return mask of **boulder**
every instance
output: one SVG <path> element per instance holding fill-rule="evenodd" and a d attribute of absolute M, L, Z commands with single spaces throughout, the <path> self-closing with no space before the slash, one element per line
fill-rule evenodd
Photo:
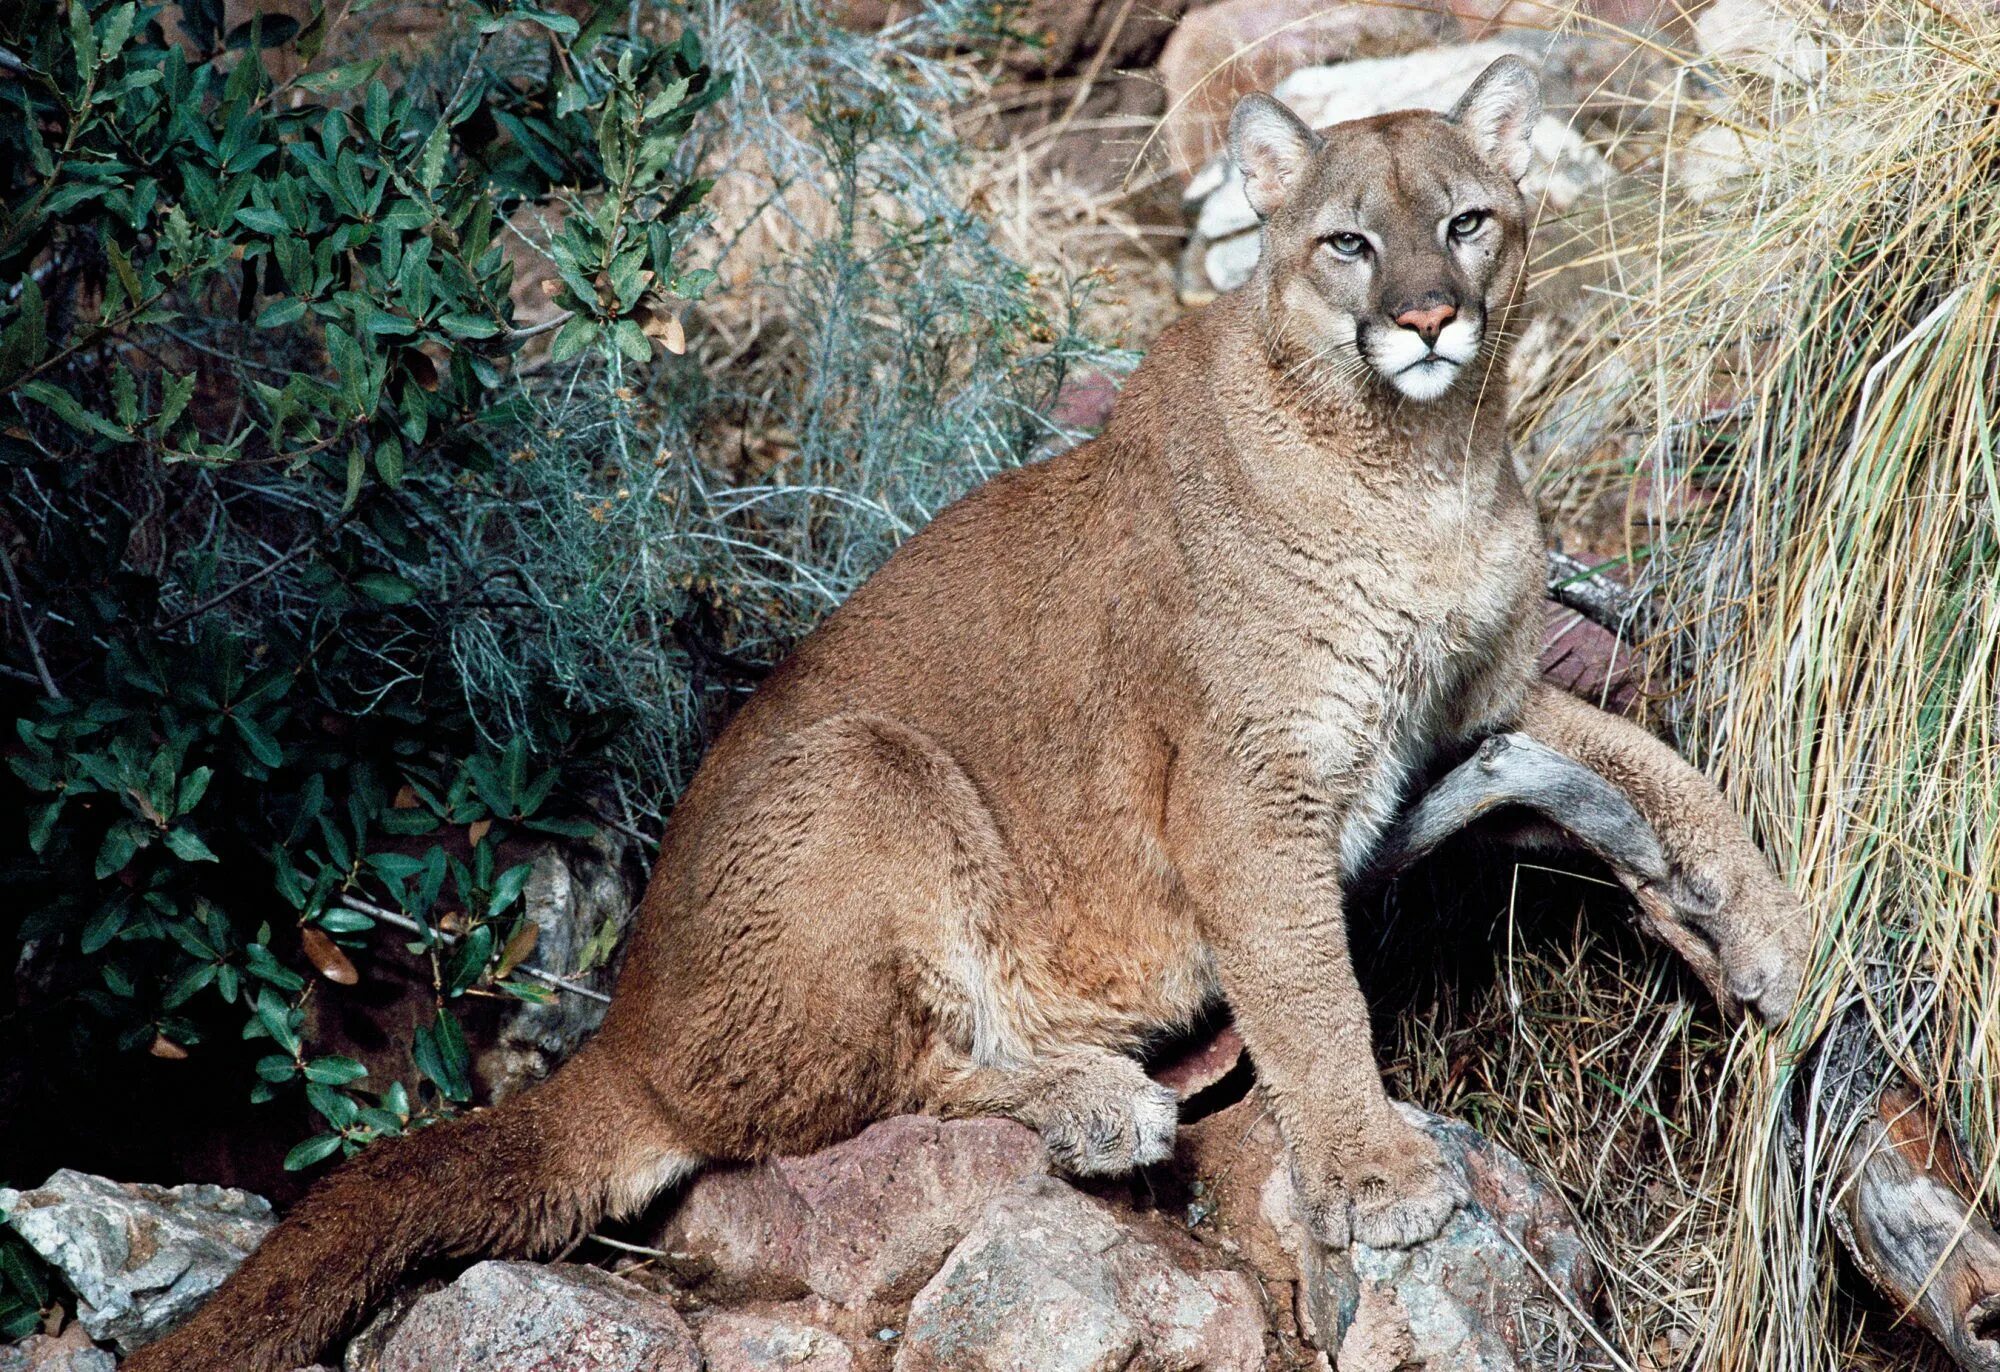
<path fill-rule="evenodd" d="M 1501 55 L 1538 56 L 1535 42 L 1511 37 L 1485 42 L 1429 49 L 1400 57 L 1351 61 L 1294 71 L 1272 93 L 1315 129 L 1401 109 L 1449 110 L 1480 73 Z M 1262 231 L 1243 191 L 1241 174 L 1224 159 L 1215 161 L 1191 181 L 1183 198 L 1194 219 L 1184 291 L 1191 296 L 1234 289 L 1247 280 L 1257 260 Z M 1521 186 L 1530 201 L 1560 214 L 1611 182 L 1611 165 L 1567 122 L 1545 114 L 1532 132 L 1532 162 Z"/>
<path fill-rule="evenodd" d="M 448 1287 L 417 1299 L 385 1340 L 378 1359 L 381 1372 L 633 1372 L 702 1372 L 701 1354 L 685 1323 L 670 1303 L 652 1293 L 593 1267 L 489 1261 L 474 1265 Z"/>
<path fill-rule="evenodd" d="M 853 1372 L 857 1365 L 854 1354 L 840 1338 L 817 1326 L 745 1311 L 722 1310 L 700 1319 L 695 1326 L 697 1341 L 706 1360 L 706 1372 Z"/>
<path fill-rule="evenodd" d="M 911 1304 L 894 1372 L 1115 1372 L 1119 1369 L 1205 1369 L 1209 1372 L 1256 1372 L 1264 1366 L 1264 1311 L 1256 1287 L 1243 1272 L 1201 1269 L 1102 1204 L 1051 1178 L 1033 1176 L 990 1201 L 971 1230 Z"/>
<path fill-rule="evenodd" d="M 276 1222 L 267 1200 L 248 1192 L 209 1185 L 160 1186 L 119 1183 L 63 1168 L 32 1192 L 0 1189 L 0 1205 L 9 1225 L 64 1277 L 79 1298 L 77 1318 L 92 1339 L 113 1343 L 126 1352 L 162 1335 L 186 1318 L 240 1263 Z"/>
<path fill-rule="evenodd" d="M 1379 1251 L 1360 1245 L 1334 1253 L 1309 1240 L 1294 1216 L 1292 1185 L 1279 1136 L 1260 1095 L 1253 1096 L 1184 1130 L 1180 1164 L 1200 1196 L 1196 1231 L 1258 1272 L 1273 1295 L 1280 1335 L 1294 1328 L 1306 1342 L 1326 1352 L 1342 1372 L 1398 1372 L 1408 1366 L 1431 1372 L 1521 1372 L 1546 1366 L 1537 1358 L 1543 1348 L 1595 1348 L 1576 1312 L 1592 1313 L 1600 1300 L 1601 1282 L 1574 1219 L 1556 1188 L 1507 1150 L 1458 1122 L 1402 1105 L 1405 1116 L 1431 1133 L 1466 1177 L 1474 1200 L 1454 1215 L 1437 1238 L 1407 1251 Z"/>
<path fill-rule="evenodd" d="M 813 1295 L 853 1313 L 902 1304 L 929 1278 L 982 1212 L 987 1200 L 1048 1169 L 1040 1135 L 1015 1122 L 993 1119 L 948 1121 L 907 1115 L 878 1123 L 852 1139 L 807 1157 L 780 1159 L 755 1167 L 706 1173 L 693 1183 L 660 1242 L 684 1266 L 679 1275 L 711 1296 L 789 1299 Z"/>

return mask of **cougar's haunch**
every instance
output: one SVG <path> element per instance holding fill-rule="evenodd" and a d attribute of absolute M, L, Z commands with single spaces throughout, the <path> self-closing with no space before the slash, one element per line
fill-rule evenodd
<path fill-rule="evenodd" d="M 1676 865 L 1715 897 L 1704 939 L 1726 984 L 1773 1016 L 1788 1009 L 1805 930 L 1801 915 L 1711 785 L 1644 733 L 1536 684 L 1543 542 L 1507 449 L 1502 376 L 1524 266 L 1528 211 L 1516 186 L 1540 103 L 1527 68 L 1503 58 L 1448 116 L 1406 111 L 1314 133 L 1268 97 L 1248 97 L 1235 113 L 1230 142 L 1266 231 L 1261 265 L 1246 287 L 1166 329 L 1094 442 L 1000 477 L 938 516 L 776 670 L 724 732 L 671 819 L 607 1020 L 594 1042 L 546 1084 L 493 1110 L 372 1149 L 319 1186 L 188 1326 L 134 1358 L 131 1372 L 277 1372 L 310 1360 L 418 1259 L 497 1249 L 548 1250 L 609 1211 L 630 1210 L 699 1163 L 815 1149 L 896 1111 L 1011 1115 L 1043 1131 L 1058 1162 L 1078 1172 L 1117 1171 L 1163 1158 L 1172 1148 L 1174 1101 L 1129 1056 L 1142 1041 L 1227 999 L 1290 1148 L 1304 1220 L 1327 1243 L 1411 1244 L 1435 1233 L 1461 1198 L 1460 1181 L 1385 1097 L 1345 944 L 1340 897 L 1422 768 L 1502 727 L 1536 733 L 1630 791 Z"/>

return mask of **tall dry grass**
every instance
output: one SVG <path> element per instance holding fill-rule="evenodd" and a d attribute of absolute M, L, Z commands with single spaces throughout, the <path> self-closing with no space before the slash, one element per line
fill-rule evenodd
<path fill-rule="evenodd" d="M 1646 1139 L 1603 1154 L 1518 1126 L 1518 1140 L 1583 1197 L 1615 1281 L 1621 1339 L 1643 1366 L 1797 1372 L 1928 1358 L 1885 1311 L 1845 1299 L 1825 1214 L 1840 1184 L 1841 1114 L 1806 1050 L 1829 1027 L 1867 1040 L 1872 1057 L 1917 1081 L 1968 1143 L 1990 1204 L 2000 1170 L 2000 369 L 2000 23 L 1990 14 L 1918 0 L 1876 0 L 1809 20 L 1829 56 L 1824 79 L 1793 84 L 1713 63 L 1689 64 L 1669 96 L 1663 197 L 1644 233 L 1623 225 L 1616 276 L 1625 286 L 1561 399 L 1563 414 L 1626 437 L 1624 478 L 1637 491 L 1657 608 L 1656 679 L 1676 686 L 1665 706 L 1683 747 L 1725 782 L 1819 919 L 1818 955 L 1799 1019 L 1781 1039 L 1746 1030 L 1728 1042 L 1725 1069 Z M 1544 985 L 1539 1050 L 1560 1060 L 1589 1057 L 1657 1019 L 1659 985 L 1626 979 L 1608 1007 L 1589 1003 L 1603 972 Z M 1572 1074 L 1580 1094 L 1602 1106 L 1654 1100 L 1679 1051 L 1621 1053 L 1614 1085 Z M 1738 173 L 1729 188 L 1698 207 L 1673 193 L 1698 153 Z M 1487 1051 L 1501 1097 L 1532 1114 L 1554 1110 L 1533 1078 Z M 1680 1210 L 1635 1204 L 1662 1191 L 1690 1199 Z"/>

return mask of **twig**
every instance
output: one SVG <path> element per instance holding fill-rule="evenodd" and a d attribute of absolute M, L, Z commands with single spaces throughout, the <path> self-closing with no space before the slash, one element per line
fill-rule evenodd
<path fill-rule="evenodd" d="M 665 1251 L 610 1238 L 598 1233 L 592 1232 L 583 1236 L 583 1241 L 594 1242 L 619 1251 L 660 1260 L 672 1260 L 673 1255 Z"/>
<path fill-rule="evenodd" d="M 1512 1245 L 1536 1275 L 1621 1372 L 1637 1372 L 1632 1364 L 1613 1346 L 1588 1315 L 1579 1308 L 1571 1295 L 1553 1280 L 1527 1249 L 1503 1224 L 1495 1229 Z"/>
<path fill-rule="evenodd" d="M 63 694 L 50 674 L 29 616 L 27 604 L 10 556 L 0 549 L 0 568 L 4 568 L 8 589 L 21 625 L 24 638 L 35 672 L 46 695 L 53 700 L 64 700 Z"/>
<path fill-rule="evenodd" d="M 157 632 L 166 633 L 220 605 L 244 590 L 266 579 L 307 551 L 317 542 L 322 534 L 314 534 L 306 537 L 293 547 L 260 569 L 176 616 L 160 626 Z"/>
<path fill-rule="evenodd" d="M 434 936 L 454 945 L 460 937 L 442 929 L 427 929 L 412 918 L 344 893 L 340 899 L 344 907 L 421 936 Z M 514 971 L 530 977 L 552 987 L 609 1005 L 610 996 L 534 966 L 522 964 L 515 967 Z"/>
<path fill-rule="evenodd" d="M 1641 616 L 1643 607 L 1629 588 L 1581 560 L 1554 549 L 1546 552 L 1547 568 L 1546 596 L 1614 634 L 1623 638 Z"/>

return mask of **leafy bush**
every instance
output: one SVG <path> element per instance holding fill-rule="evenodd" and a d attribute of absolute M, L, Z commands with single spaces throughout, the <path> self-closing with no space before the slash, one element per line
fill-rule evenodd
<path fill-rule="evenodd" d="M 0 506 L 28 555 L 7 586 L 24 648 L 12 773 L 27 793 L 21 941 L 73 947 L 94 969 L 78 1033 L 174 1057 L 236 1020 L 245 1039 L 269 1039 L 252 1099 L 300 1087 L 327 1126 L 286 1159 L 301 1168 L 470 1098 L 466 1051 L 453 1003 L 467 994 L 544 995 L 514 972 L 531 946 L 519 899 L 529 868 L 494 858 L 510 830 L 587 834 L 578 763 L 599 726 L 552 708 L 541 747 L 482 739 L 465 699 L 439 689 L 438 608 L 419 591 L 470 491 L 488 486 L 520 424 L 507 211 L 532 196 L 565 219 L 549 249 L 559 271 L 557 357 L 612 350 L 637 361 L 706 278 L 677 268 L 704 186 L 682 172 L 681 140 L 719 94 L 691 32 L 668 44 L 528 8 L 467 10 L 448 81 L 388 80 L 380 59 L 313 68 L 324 31 L 268 16 L 223 35 L 214 0 L 178 12 L 185 43 L 168 39 L 159 7 L 75 0 L 0 33 L 25 66 L 0 129 L 6 211 L 0 223 L 0 401 L 12 415 L 0 443 Z M 342 900 L 359 890 L 403 916 L 411 953 L 430 960 L 438 1007 L 415 1052 L 429 1095 L 373 1086 L 356 1060 L 314 1051 L 302 1034 L 313 971 L 339 983 L 378 920 Z M 406 840 L 469 825 L 470 857 Z M 265 54 L 282 46 L 301 74 L 274 81 Z"/>

